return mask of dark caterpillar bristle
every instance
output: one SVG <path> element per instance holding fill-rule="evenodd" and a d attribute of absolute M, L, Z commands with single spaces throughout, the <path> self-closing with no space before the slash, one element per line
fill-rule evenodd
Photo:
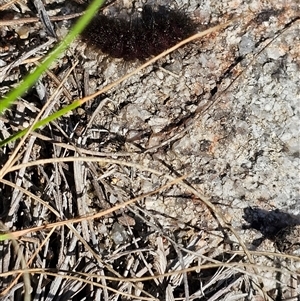
<path fill-rule="evenodd" d="M 122 58 L 127 61 L 136 59 L 143 60 L 149 57 L 160 53 L 186 38 L 195 33 L 196 27 L 193 21 L 183 12 L 166 8 L 160 5 L 156 11 L 150 5 L 144 5 L 141 16 L 128 21 L 124 19 L 111 18 L 100 14 L 96 16 L 82 33 L 82 38 L 87 44 L 99 49 L 104 53 L 116 58 Z"/>

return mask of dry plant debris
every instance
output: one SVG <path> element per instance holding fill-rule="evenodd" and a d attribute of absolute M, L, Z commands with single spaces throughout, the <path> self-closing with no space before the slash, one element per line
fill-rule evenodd
<path fill-rule="evenodd" d="M 12 232 L 17 239 L 2 241 L 0 247 L 1 301 L 22 300 L 30 295 L 33 300 L 298 300 L 300 295 L 299 238 L 299 123 L 300 15 L 297 0 L 250 1 L 182 1 L 159 3 L 184 10 L 202 29 L 214 24 L 221 24 L 236 16 L 243 16 L 232 25 L 177 50 L 90 102 L 29 136 L 14 159 L 14 166 L 4 172 L 4 165 L 11 158 L 17 143 L 11 143 L 0 150 L 1 177 L 0 190 L 1 230 Z M 95 51 L 78 39 L 16 104 L 0 117 L 1 140 L 29 125 L 43 106 L 47 106 L 44 117 L 77 99 L 91 94 L 139 66 L 140 61 L 126 62 Z M 40 15 L 48 14 L 47 22 L 25 23 L 39 16 L 30 2 L 12 2 L 9 7 L 0 1 L 1 17 L 0 38 L 0 97 L 18 84 L 27 72 L 31 71 L 55 43 L 55 36 L 62 40 L 72 23 L 67 16 L 82 11 L 82 5 L 72 2 L 49 0 L 44 3 L 35 1 L 42 11 Z M 117 0 L 107 4 L 102 13 L 127 17 L 134 10 L 137 14 L 143 3 Z"/>

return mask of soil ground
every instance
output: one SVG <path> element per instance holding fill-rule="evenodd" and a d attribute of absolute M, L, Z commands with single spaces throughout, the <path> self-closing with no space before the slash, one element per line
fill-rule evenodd
<path fill-rule="evenodd" d="M 0 182 L 0 203 L 2 230 L 12 232 L 28 229 L 15 240 L 3 240 L 0 246 L 1 300 L 23 300 L 27 294 L 35 300 L 300 300 L 300 214 L 299 191 L 300 17 L 299 2 L 294 0 L 248 1 L 178 1 L 159 3 L 183 10 L 199 25 L 199 31 L 239 16 L 231 25 L 193 42 L 167 55 L 113 88 L 45 127 L 31 134 L 21 148 L 14 163 L 17 167 L 6 172 Z M 45 117 L 76 100 L 94 93 L 139 67 L 143 62 L 116 59 L 88 46 L 78 38 L 28 92 L 0 117 L 1 140 L 29 125 L 46 103 Z M 0 25 L 0 93 L 2 97 L 22 80 L 55 44 L 42 22 L 27 25 L 25 18 L 37 15 L 32 5 L 19 2 L 1 12 L 2 20 L 24 17 L 24 23 Z M 51 16 L 64 15 L 82 11 L 82 5 L 73 2 L 48 0 L 44 9 Z M 123 0 L 104 7 L 104 13 L 125 17 L 132 11 L 132 2 Z M 60 41 L 70 28 L 71 20 L 52 22 L 55 33 Z M 14 142 L 0 149 L 0 165 L 4 166 L 18 143 Z M 27 267 L 36 269 L 22 275 L 16 271 Z M 138 12 L 142 4 L 136 1 L 134 9 Z M 26 167 L 17 165 L 32 162 Z M 79 217 L 88 217 L 81 220 L 71 220 Z"/>

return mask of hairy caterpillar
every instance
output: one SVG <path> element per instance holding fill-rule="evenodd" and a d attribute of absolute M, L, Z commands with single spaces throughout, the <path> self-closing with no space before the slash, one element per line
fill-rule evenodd
<path fill-rule="evenodd" d="M 153 55 L 157 55 L 167 49 L 191 35 L 195 33 L 196 29 L 196 25 L 184 12 L 167 8 L 163 6 L 159 6 L 155 9 L 148 5 L 145 5 L 142 10 L 141 15 L 128 21 L 124 19 L 113 18 L 100 14 L 96 16 L 82 33 L 82 40 L 88 44 L 115 58 L 122 58 L 127 61 L 136 59 L 143 60 Z"/>

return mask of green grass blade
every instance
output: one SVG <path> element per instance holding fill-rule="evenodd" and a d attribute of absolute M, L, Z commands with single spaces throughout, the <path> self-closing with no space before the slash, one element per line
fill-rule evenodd
<path fill-rule="evenodd" d="M 0 100 L 0 114 L 6 109 L 19 97 L 23 95 L 25 91 L 29 89 L 37 80 L 41 75 L 51 64 L 68 46 L 73 40 L 85 27 L 104 2 L 106 0 L 94 0 L 88 8 L 83 16 L 77 22 L 69 33 L 65 38 L 48 56 L 41 65 L 37 67 L 33 73 L 27 75 L 22 83 L 16 88 L 7 94 L 4 98 Z"/>
<path fill-rule="evenodd" d="M 80 106 L 81 105 L 81 101 L 80 100 L 76 100 L 76 101 L 49 116 L 39 121 L 33 126 L 33 130 L 35 130 L 62 116 Z M 29 127 L 16 133 L 7 138 L 7 139 L 0 141 L 0 147 L 4 146 L 10 142 L 12 142 L 24 136 L 29 129 Z"/>

